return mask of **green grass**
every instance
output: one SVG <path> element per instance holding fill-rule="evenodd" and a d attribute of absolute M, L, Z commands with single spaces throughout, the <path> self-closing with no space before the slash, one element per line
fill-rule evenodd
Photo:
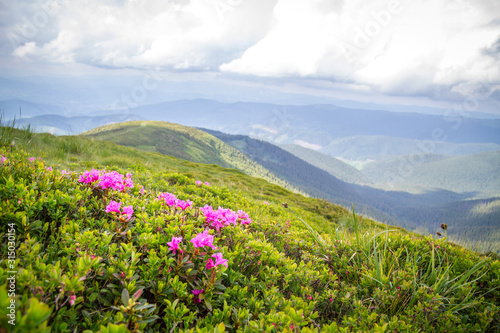
<path fill-rule="evenodd" d="M 4 312 L 12 298 L 16 305 L 16 326 L 9 325 L 7 316 L 0 317 L 0 326 L 8 331 L 37 332 L 270 332 L 473 332 L 497 332 L 500 328 L 500 262 L 457 246 L 444 238 L 423 237 L 369 220 L 325 201 L 304 197 L 233 169 L 191 162 L 83 137 L 56 137 L 44 134 L 29 134 L 14 130 L 1 135 L 16 145 L 4 144 L 0 150 L 6 161 L 0 167 L 0 220 L 0 233 L 7 234 L 11 224 L 15 230 L 17 262 L 7 261 L 8 243 L 0 243 L 0 305 Z M 228 226 L 218 230 L 210 229 L 217 250 L 195 248 L 189 240 L 208 227 L 200 208 L 205 205 L 246 211 L 252 219 L 251 225 Z M 132 172 L 134 188 L 119 192 L 77 182 L 81 172 L 93 168 Z M 164 207 L 156 198 L 159 192 L 169 192 L 184 200 L 191 200 L 194 206 L 184 211 Z M 134 207 L 133 219 L 126 221 L 104 210 L 111 200 Z M 15 297 L 9 297 L 7 280 L 10 263 L 18 270 Z M 228 260 L 228 267 L 206 268 L 206 262 L 215 251 Z M 172 253 L 167 244 L 173 237 L 183 237 L 180 246 L 183 252 Z M 211 186 L 196 186 L 196 179 L 210 182 Z M 61 174 L 61 169 L 74 170 L 75 174 Z M 191 291 L 196 289 L 203 290 L 197 299 Z M 29 157 L 42 157 L 30 163 Z"/>

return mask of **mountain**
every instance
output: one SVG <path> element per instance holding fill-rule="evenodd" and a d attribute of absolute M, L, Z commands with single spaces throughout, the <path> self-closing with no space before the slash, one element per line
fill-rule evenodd
<path fill-rule="evenodd" d="M 307 162 L 329 173 L 333 176 L 345 182 L 363 185 L 368 184 L 372 183 L 366 176 L 354 167 L 340 160 L 314 150 L 302 147 L 298 145 L 289 144 L 287 145 L 278 145 L 283 149 L 289 152 Z"/>
<path fill-rule="evenodd" d="M 365 160 L 380 160 L 402 155 L 417 154 L 459 155 L 469 155 L 482 152 L 500 150 L 500 145 L 496 143 L 456 143 L 440 141 L 411 139 L 383 136 L 378 135 L 376 136 L 352 136 L 336 139 L 332 141 L 327 145 L 317 151 L 332 156 L 354 161 Z"/>
<path fill-rule="evenodd" d="M 0 232 L 9 240 L 3 244 L 0 280 L 0 304 L 10 311 L 0 317 L 0 325 L 5 331 L 28 332 L 78 332 L 123 333 L 146 332 L 350 332 L 418 332 L 497 332 L 500 328 L 500 290 L 500 262 L 495 254 L 481 255 L 452 243 L 445 237 L 425 237 L 369 220 L 326 201 L 304 197 L 238 171 L 209 164 L 200 164 L 82 136 L 55 136 L 0 127 L 0 220 Z M 483 211 L 489 211 L 497 203 L 487 203 Z M 210 185 L 201 185 L 196 180 L 209 181 Z"/>
<path fill-rule="evenodd" d="M 294 143 L 298 140 L 323 147 L 338 138 L 357 136 L 382 136 L 421 140 L 442 141 L 458 143 L 493 143 L 500 144 L 500 119 L 480 119 L 460 117 L 452 113 L 447 117 L 412 113 L 401 113 L 377 110 L 352 109 L 323 104 L 309 105 L 279 105 L 275 104 L 239 102 L 235 103 L 222 103 L 210 100 L 196 99 L 198 100 L 182 100 L 138 107 L 131 109 L 131 113 L 140 114 L 150 119 L 169 121 L 189 126 L 208 128 L 231 134 L 244 134 L 277 143 Z"/>
<path fill-rule="evenodd" d="M 141 117 L 130 114 L 120 114 L 116 115 L 108 114 L 109 115 L 93 116 L 82 116 L 68 117 L 57 115 L 46 115 L 36 116 L 27 119 L 23 118 L 16 121 L 16 126 L 23 127 L 30 125 L 33 130 L 39 132 L 47 132 L 56 135 L 70 135 L 74 133 L 80 133 L 99 126 L 116 123 L 144 119 Z"/>
<path fill-rule="evenodd" d="M 311 196 L 324 199 L 347 208 L 354 205 L 357 211 L 380 221 L 413 229 L 417 229 L 430 220 L 426 213 L 468 198 L 468 194 L 461 194 L 436 188 L 423 191 L 415 194 L 347 183 L 333 176 L 324 170 L 314 166 L 278 147 L 267 142 L 240 135 L 232 135 L 210 130 L 206 133 L 200 130 L 176 124 L 150 121 L 146 122 L 132 122 L 103 126 L 83 134 L 95 139 L 111 141 L 122 145 L 135 147 L 142 150 L 161 153 L 196 162 L 215 164 L 240 170 L 248 174 L 259 177 Z M 421 210 L 424 214 L 416 214 L 415 210 Z"/>
<path fill-rule="evenodd" d="M 99 127 L 81 134 L 95 139 L 108 141 L 146 151 L 155 152 L 198 163 L 215 164 L 224 167 L 237 169 L 255 177 L 258 177 L 294 190 L 293 186 L 278 177 L 261 165 L 250 159 L 237 150 L 211 135 L 197 129 L 167 122 L 147 121 L 134 121 L 125 123 L 113 124 Z"/>
<path fill-rule="evenodd" d="M 27 117 L 29 118 L 42 115 L 53 114 L 63 115 L 67 112 L 65 108 L 58 106 L 46 104 L 30 102 L 25 100 L 17 99 L 12 99 L 8 100 L 0 101 L 0 112 L 5 120 L 16 118 L 18 120 L 23 117 Z"/>
<path fill-rule="evenodd" d="M 500 195 L 500 179 L 497 174 L 500 169 L 500 151 L 493 151 L 464 156 L 448 156 L 428 154 L 407 155 L 369 163 L 364 166 L 361 170 L 372 182 L 385 184 L 393 188 L 403 188 L 403 186 L 417 186 L 423 188 L 438 188 L 461 193 L 470 193 L 471 197 L 476 196 L 488 197 Z"/>

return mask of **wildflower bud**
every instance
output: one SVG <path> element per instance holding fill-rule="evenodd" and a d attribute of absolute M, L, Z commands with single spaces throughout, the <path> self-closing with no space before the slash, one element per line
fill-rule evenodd
<path fill-rule="evenodd" d="M 442 236 L 442 234 L 438 231 L 435 233 L 439 236 Z"/>
<path fill-rule="evenodd" d="M 288 208 L 288 204 L 285 202 L 286 203 L 282 203 L 282 205 L 284 208 Z"/>
<path fill-rule="evenodd" d="M 441 229 L 446 230 L 447 230 L 447 224 L 443 223 L 441 223 Z"/>

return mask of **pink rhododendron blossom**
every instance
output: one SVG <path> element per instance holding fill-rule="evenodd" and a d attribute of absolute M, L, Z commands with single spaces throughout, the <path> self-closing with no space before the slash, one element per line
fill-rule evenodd
<path fill-rule="evenodd" d="M 93 169 L 90 171 L 85 171 L 79 178 L 79 182 L 89 184 L 97 181 L 98 179 L 99 181 L 100 172 L 99 170 Z"/>
<path fill-rule="evenodd" d="M 192 292 L 194 296 L 194 303 L 201 303 L 201 300 L 199 299 L 199 295 L 203 293 L 204 291 L 204 289 L 199 289 L 201 290 L 196 289 L 194 290 L 192 290 Z"/>
<path fill-rule="evenodd" d="M 122 211 L 120 211 L 121 206 L 121 202 L 116 202 L 112 200 L 111 200 L 110 204 L 107 206 L 105 212 L 107 213 L 114 212 L 123 215 L 127 215 L 127 219 L 129 220 L 131 219 L 134 212 L 133 210 L 133 206 L 131 205 L 123 207 Z"/>
<path fill-rule="evenodd" d="M 181 208 L 183 210 L 187 209 L 187 208 L 192 206 L 193 202 L 189 200 L 185 201 L 177 199 L 176 202 L 175 206 Z"/>
<path fill-rule="evenodd" d="M 1 155 L 1 156 L 0 160 L 1 164 L 5 164 L 5 161 L 8 160 L 4 157 L 6 156 Z"/>
<path fill-rule="evenodd" d="M 167 244 L 170 248 L 171 251 L 173 251 L 173 254 L 176 254 L 176 250 L 179 250 L 182 254 L 183 252 L 183 250 L 179 248 L 179 245 L 183 238 L 181 237 L 176 237 L 172 236 L 172 238 L 171 242 L 168 242 Z"/>
<path fill-rule="evenodd" d="M 71 306 L 74 306 L 75 305 L 76 297 L 77 299 L 76 295 L 72 295 L 70 296 L 70 300 L 69 302 Z"/>
<path fill-rule="evenodd" d="M 213 249 L 217 249 L 213 245 L 213 236 L 208 234 L 208 230 L 206 230 L 202 233 L 200 233 L 195 236 L 191 241 L 193 244 L 195 248 L 207 246 Z"/>
<path fill-rule="evenodd" d="M 52 167 L 46 167 L 46 170 L 51 171 L 53 171 Z"/>
<path fill-rule="evenodd" d="M 248 213 L 245 212 L 241 210 L 239 210 L 238 213 L 238 217 L 242 225 L 247 225 L 251 223 L 251 219 L 249 217 Z"/>
<path fill-rule="evenodd" d="M 228 263 L 227 265 L 228 260 L 227 259 L 223 259 L 223 254 L 221 253 L 216 253 L 211 257 L 215 258 L 215 262 L 214 263 L 213 259 L 209 259 L 206 264 L 206 269 L 210 269 L 219 265 L 223 265 L 227 267 L 228 267 Z"/>
<path fill-rule="evenodd" d="M 200 209 L 205 216 L 206 217 L 206 221 L 210 227 L 216 229 L 217 231 L 225 226 L 236 225 L 238 220 L 243 224 L 248 224 L 252 221 L 245 212 L 241 211 L 235 212 L 231 210 L 220 207 L 215 212 L 212 207 L 208 205 L 206 205 Z"/>
<path fill-rule="evenodd" d="M 166 192 L 164 193 L 160 193 L 160 195 L 156 198 L 159 200 L 164 200 L 167 205 L 172 207 L 176 205 L 176 202 L 177 198 L 173 194 Z"/>
<path fill-rule="evenodd" d="M 32 157 L 30 158 L 29 159 L 30 162 L 34 162 L 36 158 Z"/>
<path fill-rule="evenodd" d="M 206 186 L 210 186 L 210 183 L 209 182 L 205 182 L 204 185 Z"/>
<path fill-rule="evenodd" d="M 263 204 L 268 205 L 269 205 L 269 202 L 265 201 L 264 200 Z"/>
<path fill-rule="evenodd" d="M 134 212 L 133 210 L 133 206 L 131 205 L 123 207 L 123 209 L 122 214 L 123 214 L 127 215 L 128 219 L 131 219 Z"/>
<path fill-rule="evenodd" d="M 106 213 L 115 212 L 119 214 L 120 213 L 121 203 L 121 202 L 119 203 L 112 200 L 111 200 L 110 204 L 107 206 L 105 211 Z"/>
<path fill-rule="evenodd" d="M 89 184 L 97 182 L 97 186 L 103 189 L 111 189 L 115 190 L 122 191 L 126 188 L 133 188 L 134 186 L 131 178 L 131 174 L 127 174 L 127 177 L 125 178 L 119 173 L 115 171 L 108 172 L 92 169 L 91 171 L 87 171 L 82 174 L 79 178 L 79 182 Z"/>
<path fill-rule="evenodd" d="M 195 183 L 197 186 L 201 186 L 202 184 L 203 183 L 199 180 L 195 181 Z"/>

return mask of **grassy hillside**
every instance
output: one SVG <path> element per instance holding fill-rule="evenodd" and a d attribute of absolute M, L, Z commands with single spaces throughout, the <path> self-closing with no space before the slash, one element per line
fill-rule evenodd
<path fill-rule="evenodd" d="M 269 143 L 239 135 L 230 135 L 215 131 L 206 130 L 211 134 L 192 128 L 163 122 L 128 122 L 101 127 L 84 134 L 89 137 L 113 141 L 120 144 L 132 146 L 147 151 L 158 151 L 162 153 L 205 163 L 212 163 L 237 168 L 248 174 L 260 177 L 277 184 L 281 184 L 290 189 L 296 189 L 315 197 L 319 197 L 348 208 L 354 203 L 357 211 L 383 222 L 419 230 L 437 217 L 445 215 L 450 203 L 462 200 L 467 197 L 448 191 L 427 191 L 416 194 L 376 189 L 365 186 L 354 185 L 343 182 L 328 173 Z M 467 245 L 471 247 L 471 242 L 477 241 L 479 245 L 473 247 L 481 251 L 492 248 L 483 242 L 487 239 L 475 232 L 467 241 Z M 461 232 L 462 228 L 453 228 L 450 234 L 464 240 L 463 235 L 454 234 Z M 448 212 L 451 217 L 454 212 Z"/>
<path fill-rule="evenodd" d="M 80 134 L 93 138 L 112 142 L 146 151 L 159 153 L 198 163 L 213 164 L 228 168 L 235 168 L 255 177 L 258 177 L 293 190 L 291 185 L 276 176 L 271 172 L 222 141 L 207 133 L 197 129 L 167 122 L 145 121 L 134 121 L 123 123 L 113 124 L 99 127 Z"/>
<path fill-rule="evenodd" d="M 460 193 L 468 192 L 473 194 L 475 191 L 481 197 L 500 195 L 500 177 L 497 176 L 500 169 L 500 151 L 493 152 L 485 152 L 466 156 L 446 157 L 441 155 L 423 154 L 402 156 L 381 161 L 372 162 L 363 167 L 362 172 L 376 183 L 385 183 L 392 181 L 391 186 L 417 186 L 431 188 L 439 188 Z"/>
<path fill-rule="evenodd" d="M 290 145 L 280 145 L 281 148 L 289 152 L 315 166 L 326 171 L 335 177 L 345 182 L 359 184 L 370 184 L 370 180 L 358 170 L 352 166 L 333 157 L 313 150 L 296 145 L 288 144 Z"/>
<path fill-rule="evenodd" d="M 375 222 L 359 218 L 341 208 L 322 201 L 303 197 L 235 170 L 191 162 L 81 137 L 56 137 L 0 128 L 0 204 L 1 232 L 15 239 L 14 250 L 8 242 L 1 243 L 0 280 L 0 303 L 9 316 L 0 316 L 0 326 L 6 331 L 31 332 L 257 332 L 347 332 L 351 331 L 376 332 L 468 332 L 473 331 L 494 332 L 500 330 L 499 307 L 500 262 L 474 253 L 441 239 L 417 236 L 401 230 L 388 230 Z M 208 207 L 221 207 L 215 220 Z M 197 184 L 198 179 L 211 181 L 210 185 Z M 100 169 L 91 179 L 90 168 Z M 163 199 L 177 197 L 173 203 Z M 281 205 L 284 198 L 289 205 Z"/>

